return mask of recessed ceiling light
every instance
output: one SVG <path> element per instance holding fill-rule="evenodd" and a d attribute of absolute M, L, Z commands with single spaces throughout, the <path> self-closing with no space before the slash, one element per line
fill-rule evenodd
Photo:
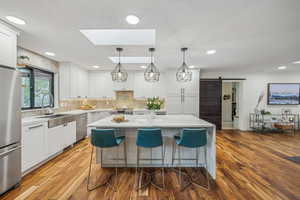
<path fill-rule="evenodd" d="M 9 21 L 19 25 L 24 25 L 27 23 L 25 21 L 19 18 L 12 16 L 6 16 L 5 18 Z"/>
<path fill-rule="evenodd" d="M 130 24 L 134 25 L 139 23 L 139 21 L 140 21 L 138 17 L 134 15 L 129 15 L 126 17 L 126 21 Z"/>
<path fill-rule="evenodd" d="M 284 66 L 280 66 L 279 65 L 278 70 L 284 70 L 288 67 Z"/>
<path fill-rule="evenodd" d="M 146 69 L 148 67 L 144 65 L 143 65 L 139 67 L 143 68 L 141 69 Z"/>
<path fill-rule="evenodd" d="M 296 62 L 292 62 L 295 64 L 300 64 L 300 61 L 294 61 Z"/>
<path fill-rule="evenodd" d="M 55 56 L 55 53 L 51 52 L 45 52 L 45 55 L 51 56 Z"/>
<path fill-rule="evenodd" d="M 95 66 L 97 65 L 93 66 L 93 68 L 97 69 L 101 67 L 99 66 Z"/>
<path fill-rule="evenodd" d="M 216 50 L 207 50 L 206 53 L 208 55 L 212 55 L 216 53 Z"/>

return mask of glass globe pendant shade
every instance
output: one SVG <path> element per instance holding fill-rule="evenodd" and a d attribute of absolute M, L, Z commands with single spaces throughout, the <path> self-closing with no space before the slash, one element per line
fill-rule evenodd
<path fill-rule="evenodd" d="M 148 82 L 157 82 L 159 81 L 160 73 L 158 68 L 154 65 L 153 60 L 153 52 L 156 50 L 153 48 L 149 48 L 149 50 L 151 53 L 151 62 L 146 69 L 144 73 L 144 79 Z"/>
<path fill-rule="evenodd" d="M 115 82 L 123 82 L 127 81 L 128 75 L 128 74 L 123 68 L 120 61 L 120 52 L 124 49 L 120 48 L 117 48 L 117 50 L 119 54 L 119 62 L 116 66 L 115 69 L 111 72 L 112 80 Z"/>
<path fill-rule="evenodd" d="M 184 62 L 180 68 L 178 70 L 176 74 L 176 78 L 178 82 L 188 82 L 192 80 L 192 73 L 190 69 L 188 67 L 185 62 Z"/>
<path fill-rule="evenodd" d="M 144 77 L 146 81 L 151 82 L 155 82 L 159 81 L 160 73 L 157 67 L 152 63 L 150 63 L 148 67 L 146 69 L 144 73 Z"/>
<path fill-rule="evenodd" d="M 122 69 L 122 65 L 119 63 L 118 63 L 114 70 L 111 72 L 112 80 L 116 82 L 123 82 L 127 81 L 128 75 L 128 73 L 124 70 Z"/>
<path fill-rule="evenodd" d="M 188 67 L 185 62 L 185 50 L 186 52 L 187 48 L 182 48 L 181 50 L 183 53 L 183 63 L 178 69 L 176 75 L 176 80 L 179 82 L 187 82 L 192 81 L 192 72 Z"/>

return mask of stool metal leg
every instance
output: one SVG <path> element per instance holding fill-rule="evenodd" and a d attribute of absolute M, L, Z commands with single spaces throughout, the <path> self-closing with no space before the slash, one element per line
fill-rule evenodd
<path fill-rule="evenodd" d="M 155 170 L 152 172 L 147 172 L 143 170 L 143 167 L 140 171 L 140 175 L 138 175 L 138 182 L 137 183 L 135 188 L 138 190 L 142 189 L 150 185 L 150 184 L 154 186 L 156 188 L 160 190 L 162 190 L 165 188 L 164 179 L 164 171 L 162 167 L 163 181 L 163 186 L 161 186 L 155 183 L 154 180 Z M 137 173 L 138 174 L 138 170 L 137 170 L 139 166 L 140 154 L 140 150 L 138 146 L 137 147 L 137 160 L 136 175 Z M 147 181 L 143 184 L 142 185 L 143 174 L 144 174 L 148 177 L 148 181 Z M 163 147 L 162 145 L 162 150 L 161 155 L 162 153 L 162 160 L 161 158 L 163 165 L 164 163 L 164 156 Z M 152 162 L 152 148 L 150 148 L 150 157 L 151 164 Z M 148 160 L 150 160 L 149 159 L 145 159 Z M 137 179 L 137 175 L 136 176 Z"/>
<path fill-rule="evenodd" d="M 163 184 L 163 188 L 165 188 L 165 184 L 164 171 L 164 146 L 162 145 L 161 149 L 162 153 L 161 151 L 162 157 L 162 170 L 161 168 L 162 172 Z"/>
<path fill-rule="evenodd" d="M 124 146 L 124 159 L 125 165 L 127 168 L 127 148 L 126 141 L 125 139 L 123 146 L 124 144 L 123 148 Z"/>
<path fill-rule="evenodd" d="M 91 191 L 103 186 L 107 186 L 106 185 L 113 188 L 112 184 L 110 183 L 114 174 L 111 174 L 107 180 L 107 181 L 104 182 L 104 183 L 90 187 L 90 180 L 92 168 L 92 163 L 93 157 L 94 147 L 92 147 L 92 150 L 90 160 L 89 172 L 88 176 L 87 185 L 87 190 L 90 191 Z M 102 160 L 102 147 L 101 149 L 101 162 Z"/>
<path fill-rule="evenodd" d="M 208 191 L 209 190 L 210 190 L 209 174 L 208 173 L 207 154 L 207 146 L 205 146 L 205 150 L 204 154 L 205 164 L 206 170 L 205 168 L 206 172 L 207 186 L 208 187 L 205 187 L 195 182 L 192 178 L 193 177 L 190 177 L 191 181 L 192 184 L 196 186 L 204 189 Z"/>
<path fill-rule="evenodd" d="M 199 159 L 199 148 L 196 148 L 196 167 L 198 167 Z"/>
<path fill-rule="evenodd" d="M 178 152 L 179 166 L 179 183 L 181 187 L 182 178 L 181 173 L 181 149 L 179 145 L 178 147 Z"/>
<path fill-rule="evenodd" d="M 174 157 L 176 152 L 175 139 L 172 144 L 172 166 L 174 166 L 174 160 L 175 158 Z"/>
<path fill-rule="evenodd" d="M 180 182 L 179 180 L 180 188 L 182 189 L 180 189 L 181 191 L 185 190 L 188 186 L 192 184 L 190 181 L 185 185 L 182 185 L 182 173 L 185 177 L 187 174 L 187 173 L 182 172 L 181 166 L 182 166 L 181 160 L 182 162 L 181 155 L 181 146 L 178 146 L 179 160 L 179 178 Z"/>
<path fill-rule="evenodd" d="M 136 146 L 136 150 L 137 154 L 136 159 L 136 164 L 135 179 L 135 183 L 136 181 L 135 188 L 138 189 L 139 187 L 139 179 L 138 174 L 139 160 L 139 148 L 140 147 Z"/>

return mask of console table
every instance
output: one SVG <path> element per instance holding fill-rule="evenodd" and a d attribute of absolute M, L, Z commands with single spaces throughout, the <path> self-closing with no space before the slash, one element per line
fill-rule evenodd
<path fill-rule="evenodd" d="M 288 132 L 293 134 L 294 135 L 296 130 L 299 129 L 299 115 L 297 114 L 266 114 L 254 113 L 250 113 L 249 120 L 249 127 L 253 130 L 257 132 L 263 133 L 272 132 Z"/>

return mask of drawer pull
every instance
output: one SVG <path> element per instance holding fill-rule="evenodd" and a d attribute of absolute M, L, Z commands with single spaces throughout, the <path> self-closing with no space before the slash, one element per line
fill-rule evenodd
<path fill-rule="evenodd" d="M 42 123 L 41 125 L 34 126 L 27 128 L 30 130 L 35 129 L 41 127 L 43 127 Z"/>

